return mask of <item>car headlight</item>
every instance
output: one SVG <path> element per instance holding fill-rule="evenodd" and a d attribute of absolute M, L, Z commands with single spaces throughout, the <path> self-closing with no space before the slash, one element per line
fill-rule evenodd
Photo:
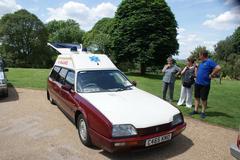
<path fill-rule="evenodd" d="M 112 137 L 116 138 L 117 137 L 124 137 L 137 135 L 137 132 L 134 126 L 129 124 L 121 124 L 119 125 L 113 125 L 112 132 Z"/>
<path fill-rule="evenodd" d="M 178 114 L 173 116 L 172 126 L 173 126 L 183 123 L 183 118 L 181 113 Z"/>

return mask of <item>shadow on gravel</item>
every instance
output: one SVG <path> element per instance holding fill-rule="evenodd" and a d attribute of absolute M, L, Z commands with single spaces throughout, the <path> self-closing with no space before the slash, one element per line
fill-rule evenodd
<path fill-rule="evenodd" d="M 193 144 L 192 140 L 181 134 L 168 144 L 160 146 L 156 148 L 147 149 L 143 150 L 138 150 L 129 152 L 117 153 L 111 153 L 113 154 L 104 151 L 100 152 L 102 154 L 112 160 L 150 160 L 148 159 L 155 160 L 163 160 L 171 158 L 179 155 L 185 152 L 193 146 Z"/>
<path fill-rule="evenodd" d="M 0 103 L 7 102 L 16 101 L 20 98 L 19 97 L 18 93 L 15 88 L 12 84 L 9 84 L 8 91 L 8 97 L 0 97 Z"/>

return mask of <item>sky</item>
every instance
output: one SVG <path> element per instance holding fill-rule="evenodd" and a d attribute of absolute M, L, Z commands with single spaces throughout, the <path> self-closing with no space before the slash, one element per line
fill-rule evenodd
<path fill-rule="evenodd" d="M 179 55 L 174 58 L 183 59 L 187 58 L 194 49 L 198 46 L 206 46 L 209 50 L 213 50 L 216 43 L 221 40 L 224 40 L 227 36 L 231 35 L 240 24 L 240 7 L 239 2 L 237 5 L 237 0 L 166 0 L 166 1 L 174 14 L 178 25 L 178 34 L 177 38 L 180 46 L 179 49 Z M 80 27 L 86 31 L 90 30 L 97 21 L 104 17 L 113 17 L 121 0 L 51 0 L 0 0 L 0 17 L 7 13 L 12 13 L 15 11 L 23 8 L 36 15 L 45 23 L 55 19 L 58 20 L 75 19 L 80 25 Z"/>

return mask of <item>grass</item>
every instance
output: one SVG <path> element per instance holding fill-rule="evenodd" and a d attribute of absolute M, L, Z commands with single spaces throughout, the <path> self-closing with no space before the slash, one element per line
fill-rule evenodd
<path fill-rule="evenodd" d="M 221 85 L 216 82 L 218 81 L 213 80 L 210 92 L 207 111 L 207 118 L 202 121 L 210 123 L 227 127 L 235 129 L 238 129 L 240 124 L 240 96 L 239 92 L 240 88 L 240 81 L 223 80 Z M 46 89 L 46 84 L 48 75 L 50 70 L 48 69 L 32 69 L 14 68 L 10 68 L 7 74 L 8 79 L 10 84 L 16 87 L 24 88 L 41 89 Z M 140 76 L 139 74 L 131 73 L 126 74 L 130 80 L 134 80 L 137 82 L 137 86 L 140 88 L 157 96 L 162 97 L 162 75 L 153 75 L 149 74 L 144 76 Z M 177 79 L 175 86 L 174 99 L 177 100 L 180 94 L 181 81 Z M 192 110 L 182 106 L 178 107 L 183 113 L 183 114 L 188 116 L 188 113 Z M 199 114 L 192 117 L 199 120 Z M 176 100 L 173 104 L 176 105 Z"/>
<path fill-rule="evenodd" d="M 9 71 L 7 72 L 7 76 L 9 83 L 15 87 L 24 88 L 41 89 L 46 89 L 47 79 L 50 69 L 36 69 L 18 68 L 9 68 Z"/>

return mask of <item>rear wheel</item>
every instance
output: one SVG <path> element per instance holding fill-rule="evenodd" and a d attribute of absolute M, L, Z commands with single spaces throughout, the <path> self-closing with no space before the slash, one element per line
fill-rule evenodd
<path fill-rule="evenodd" d="M 89 134 L 88 129 L 88 125 L 85 119 L 82 114 L 78 116 L 77 124 L 79 136 L 81 141 L 84 145 L 89 147 L 93 145 L 92 144 Z"/>

